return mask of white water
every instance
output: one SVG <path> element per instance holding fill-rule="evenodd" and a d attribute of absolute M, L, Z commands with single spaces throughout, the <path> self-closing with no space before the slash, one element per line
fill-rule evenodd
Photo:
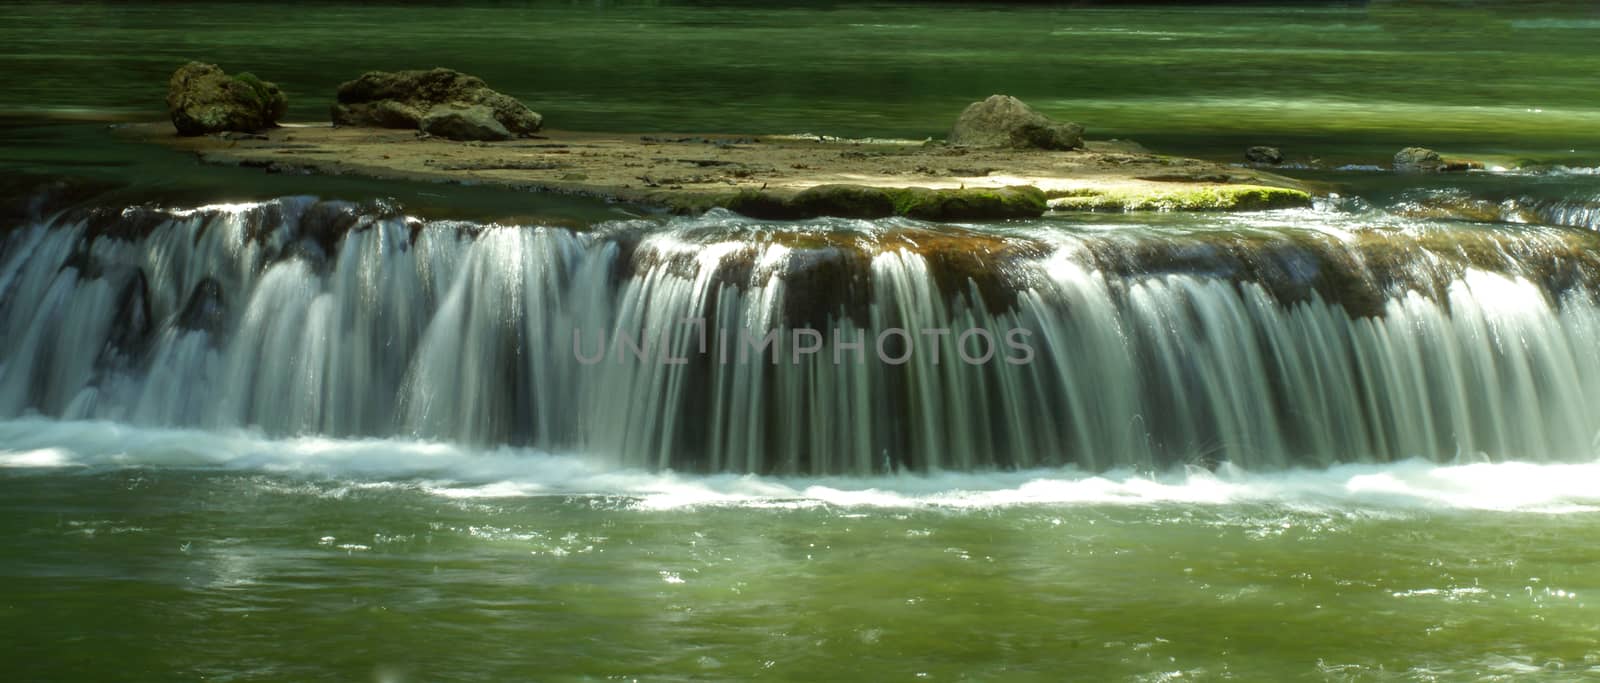
<path fill-rule="evenodd" d="M 1092 471 L 1161 470 L 1185 463 L 1227 463 L 1253 471 L 1416 459 L 1434 461 L 1593 461 L 1600 422 L 1600 309 L 1582 286 L 1547 292 L 1538 273 L 1451 265 L 1451 253 L 1425 250 L 1403 233 L 1380 246 L 1407 255 L 1400 274 L 1363 265 L 1376 255 L 1351 234 L 1317 233 L 1317 248 L 1231 255 L 1211 242 L 1125 234 L 1079 235 L 1043 226 L 972 238 L 945 252 L 917 244 L 949 235 L 898 222 L 833 222 L 778 229 L 723 214 L 668 225 L 616 224 L 585 235 L 561 229 L 433 224 L 367 215 L 330 254 L 323 251 L 309 198 L 174 213 L 141 240 L 89 239 L 85 223 L 29 227 L 11 235 L 0 270 L 0 416 L 41 415 L 218 430 L 253 429 L 272 436 L 390 437 L 579 454 L 584 466 L 818 475 L 1079 466 Z M 1027 331 L 1032 356 L 1026 364 L 964 362 L 954 346 L 919 343 L 905 366 L 878 361 L 871 339 L 889 329 Z M 771 364 L 720 360 L 716 342 L 775 331 L 786 344 L 798 325 L 824 328 L 821 352 Z M 1337 270 L 1386 293 L 1375 318 L 1312 294 L 1287 303 L 1272 292 Z M 952 292 L 939 286 L 953 253 L 983 260 L 979 278 Z M 591 347 L 603 332 L 613 354 L 596 366 L 580 362 L 571 344 L 576 329 Z M 1115 249 L 1143 250 L 1155 241 L 1154 261 L 1108 271 Z M 1510 247 L 1532 253 L 1570 248 L 1560 237 L 1529 235 Z M 194 319 L 208 284 L 221 294 L 214 323 Z M 860 358 L 836 347 L 832 336 L 868 339 Z M 613 345 L 620 336 L 651 348 L 642 362 Z M 699 330 L 684 319 L 705 319 L 711 351 L 698 354 Z M 965 252 L 1027 246 L 1026 257 Z M 1015 298 L 991 312 L 984 288 Z M 49 460 L 45 444 L 14 457 Z M 1258 283 L 1240 268 L 1272 274 Z"/>
<path fill-rule="evenodd" d="M 1358 508 L 1381 511 L 1465 509 L 1559 514 L 1600 510 L 1600 463 L 1574 464 L 1484 463 L 1443 465 L 1416 460 L 1378 465 L 1340 465 L 1329 468 L 1256 473 L 1226 466 L 1215 473 L 1197 468 L 1154 474 L 1121 469 L 1098 473 L 1069 468 L 970 473 L 945 472 L 854 477 L 765 477 L 750 475 L 694 475 L 609 467 L 586 458 L 505 447 L 481 451 L 453 444 L 395 440 L 344 440 L 319 437 L 272 439 L 253 432 L 143 428 L 108 422 L 67 422 L 36 418 L 0 422 L 0 469 L 15 473 L 123 468 L 191 468 L 244 474 L 267 473 L 329 484 L 303 491 L 313 495 L 341 497 L 364 487 L 396 487 L 454 499 L 497 499 L 534 496 L 619 496 L 628 508 L 673 509 L 707 506 L 786 508 L 824 505 L 852 507 L 981 509 L 1014 506 L 1147 505 L 1178 503 L 1197 505 L 1266 504 L 1308 511 Z"/>

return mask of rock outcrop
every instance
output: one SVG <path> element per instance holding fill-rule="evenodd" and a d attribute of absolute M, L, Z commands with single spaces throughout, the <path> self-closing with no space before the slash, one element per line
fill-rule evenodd
<path fill-rule="evenodd" d="M 336 103 L 332 106 L 331 117 L 334 125 L 416 129 L 441 137 L 464 140 L 504 140 L 537 132 L 542 127 L 542 117 L 514 98 L 489 88 L 482 79 L 449 69 L 434 69 L 390 72 L 368 72 L 357 79 L 343 83 L 338 89 Z"/>
<path fill-rule="evenodd" d="M 990 220 L 1037 217 L 1046 210 L 1044 193 L 1033 186 L 1017 186 L 993 188 L 932 189 L 919 187 L 891 188 L 841 184 L 811 187 L 791 197 L 758 190 L 745 190 L 719 199 L 711 204 L 757 218 L 788 220 L 827 216 L 870 219 L 897 215 L 929 221 Z M 685 206 L 685 210 L 694 211 L 704 208 Z"/>
<path fill-rule="evenodd" d="M 1393 159 L 1393 169 L 1399 172 L 1416 173 L 1447 172 L 1456 172 L 1472 170 L 1481 170 L 1485 167 L 1482 162 L 1464 159 L 1442 157 L 1434 150 L 1418 147 L 1408 147 L 1397 153 Z"/>
<path fill-rule="evenodd" d="M 993 95 L 986 99 L 970 104 L 960 115 L 948 138 L 951 145 L 974 147 L 1005 147 L 1019 149 L 1069 150 L 1083 148 L 1083 127 L 1075 123 L 1055 121 L 1041 114 L 1016 98 L 1003 95 Z"/>
<path fill-rule="evenodd" d="M 1048 201 L 1049 208 L 1059 211 L 1246 211 L 1309 207 L 1313 204 L 1312 197 L 1305 191 L 1287 188 L 1253 185 L 1217 185 L 1175 189 L 1165 188 L 1153 188 L 1142 191 L 1108 191 L 1088 190 L 1053 198 Z"/>
<path fill-rule="evenodd" d="M 461 106 L 452 104 L 435 107 L 422 117 L 419 127 L 423 132 L 448 139 L 485 141 L 504 140 L 514 137 L 496 117 L 490 108 L 482 105 Z"/>
<path fill-rule="evenodd" d="M 180 135 L 193 136 L 227 131 L 252 132 L 271 127 L 287 112 L 287 98 L 275 84 L 261 80 L 250 73 L 229 76 L 217 65 L 191 61 L 175 71 L 169 82 L 167 105 L 170 119 Z"/>
<path fill-rule="evenodd" d="M 1278 165 L 1283 163 L 1284 158 L 1281 152 L 1278 148 L 1267 146 L 1252 146 L 1245 151 L 1245 158 L 1248 162 L 1262 164 Z"/>
<path fill-rule="evenodd" d="M 1442 158 L 1436 151 L 1427 148 L 1417 147 L 1407 147 L 1396 153 L 1393 159 L 1393 166 L 1395 170 L 1405 172 L 1433 172 L 1441 170 L 1444 165 Z"/>

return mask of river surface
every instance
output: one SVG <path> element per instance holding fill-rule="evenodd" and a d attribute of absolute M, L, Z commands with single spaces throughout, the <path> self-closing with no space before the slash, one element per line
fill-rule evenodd
<path fill-rule="evenodd" d="M 1108 7 L 980 4 L 0 2 L 0 191 L 20 205 L 0 228 L 0 664 L 7 680 L 874 680 L 1582 681 L 1600 676 L 1600 346 L 1600 170 L 1600 11 L 1591 3 L 1402 3 Z M 1338 193 L 1310 209 L 1227 215 L 1065 215 L 1015 223 L 935 226 L 902 220 L 769 223 L 723 214 L 676 220 L 601 202 L 464 187 L 298 176 L 199 166 L 180 154 L 116 141 L 105 125 L 160 117 L 166 76 L 193 57 L 280 83 L 296 120 L 322 120 L 335 86 L 365 70 L 449 66 L 480 75 L 566 129 L 939 137 L 964 103 L 1001 91 L 1088 127 L 1090 138 L 1134 138 L 1159 151 L 1233 161 L 1248 144 L 1279 144 L 1302 176 Z M 1032 330 L 1041 366 L 828 367 L 814 359 L 770 368 L 585 369 L 562 346 L 567 330 L 663 331 L 652 312 L 760 331 L 820 323 L 871 333 L 899 323 Z M 1390 155 L 1410 143 L 1487 161 L 1490 172 L 1418 178 L 1384 171 Z M 36 187 L 60 177 L 93 185 L 98 212 L 66 211 Z M 977 247 L 997 253 L 975 269 L 952 256 Z M 343 240 L 316 231 L 344 219 L 363 226 Z"/>

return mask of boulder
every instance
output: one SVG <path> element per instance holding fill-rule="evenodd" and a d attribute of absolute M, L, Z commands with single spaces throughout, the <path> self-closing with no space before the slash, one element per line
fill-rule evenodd
<path fill-rule="evenodd" d="M 429 132 L 443 137 L 477 140 L 506 138 L 456 137 L 450 133 L 463 132 L 476 136 L 496 130 L 483 124 L 492 119 L 506 133 L 506 137 L 528 135 L 536 132 L 542 127 L 542 117 L 514 98 L 490 89 L 482 79 L 449 69 L 436 68 L 429 70 L 412 70 L 392 72 L 368 72 L 357 79 L 343 83 L 338 89 L 336 102 L 330 111 L 334 125 L 424 129 L 424 121 L 432 117 L 440 132 Z"/>
<path fill-rule="evenodd" d="M 1430 149 L 1418 147 L 1408 147 L 1396 154 L 1393 160 L 1393 166 L 1396 171 L 1403 172 L 1458 172 L 1484 169 L 1484 163 L 1467 159 L 1441 157 L 1438 153 Z"/>
<path fill-rule="evenodd" d="M 1267 146 L 1252 146 L 1245 151 L 1245 159 L 1251 163 L 1276 165 L 1283 164 L 1284 158 L 1281 152 L 1278 148 Z"/>
<path fill-rule="evenodd" d="M 1396 153 L 1393 159 L 1393 166 L 1396 171 L 1409 172 L 1432 172 L 1442 170 L 1444 162 L 1438 153 L 1431 149 L 1419 147 L 1407 147 Z"/>
<path fill-rule="evenodd" d="M 420 121 L 420 130 L 430 135 L 456 140 L 494 141 L 511 139 L 515 137 L 495 118 L 493 109 L 482 105 L 441 105 L 430 110 Z"/>
<path fill-rule="evenodd" d="M 1022 149 L 1072 150 L 1083 147 L 1083 127 L 1075 123 L 1055 121 L 1039 113 L 1018 99 L 1003 95 L 993 95 L 986 99 L 970 104 L 960 115 L 948 138 L 952 145 L 976 147 L 1002 147 Z"/>
<path fill-rule="evenodd" d="M 251 132 L 274 126 L 287 110 L 287 98 L 275 84 L 263 81 L 248 72 L 230 76 L 214 64 L 191 62 L 176 70 L 169 81 L 167 103 L 170 119 L 180 135 L 200 135 L 228 131 Z"/>

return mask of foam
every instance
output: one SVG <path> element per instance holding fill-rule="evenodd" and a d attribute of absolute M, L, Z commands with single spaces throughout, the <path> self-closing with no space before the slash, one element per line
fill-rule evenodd
<path fill-rule="evenodd" d="M 1501 511 L 1564 514 L 1600 511 L 1600 462 L 1572 464 L 1484 463 L 1444 465 L 1415 460 L 1384 464 L 1351 464 L 1322 469 L 1251 472 L 1224 465 L 1215 472 L 1196 467 L 1154 474 L 1121 470 L 1095 474 L 1073 468 L 1014 471 L 909 473 L 866 477 L 780 477 L 724 474 L 706 475 L 646 471 L 609 465 L 603 458 L 577 454 L 555 454 L 506 447 L 484 450 L 443 443 L 391 439 L 271 438 L 249 431 L 210 431 L 138 427 L 109 422 L 25 418 L 0 422 L 0 469 L 17 470 L 148 468 L 197 468 L 349 482 L 353 486 L 394 485 L 444 498 L 477 500 L 548 496 L 591 496 L 621 498 L 626 506 L 646 511 L 703 507 L 800 508 L 818 507 L 987 509 L 1019 506 L 1282 505 L 1305 509 L 1370 508 Z"/>

